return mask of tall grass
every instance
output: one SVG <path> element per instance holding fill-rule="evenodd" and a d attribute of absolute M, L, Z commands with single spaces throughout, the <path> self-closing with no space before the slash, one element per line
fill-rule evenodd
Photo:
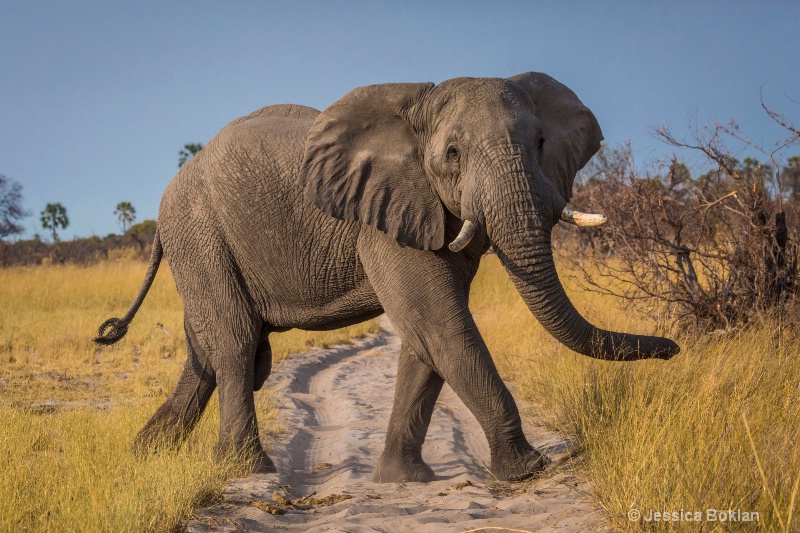
<path fill-rule="evenodd" d="M 0 531 L 136 531 L 175 530 L 193 508 L 213 502 L 219 495 L 225 479 L 243 472 L 235 460 L 215 464 L 211 455 L 218 412 L 215 405 L 209 408 L 213 413 L 205 418 L 187 444 L 178 451 L 165 451 L 153 456 L 137 459 L 130 453 L 130 444 L 136 432 L 158 406 L 158 402 L 152 400 L 135 406 L 117 406 L 106 411 L 86 408 L 43 413 L 4 407 L 0 409 L 0 461 L 3 473 L 0 477 Z"/>
<path fill-rule="evenodd" d="M 211 449 L 216 440 L 219 417 L 215 398 L 197 429 L 181 449 L 136 459 L 129 451 L 134 436 L 169 393 L 179 377 L 186 354 L 182 305 L 167 267 L 163 265 L 127 336 L 115 346 L 99 347 L 90 342 L 100 322 L 111 316 L 121 316 L 131 304 L 146 271 L 145 263 L 124 258 L 87 266 L 49 266 L 0 269 L 0 531 L 175 531 L 194 509 L 217 500 L 227 478 L 243 473 L 241 464 L 234 459 L 219 463 L 213 462 Z M 374 321 L 332 332 L 289 332 L 270 336 L 276 362 L 288 353 L 336 343 L 377 330 Z M 273 398 L 265 391 L 257 393 L 257 412 L 264 437 L 279 429 Z"/>
<path fill-rule="evenodd" d="M 503 374 L 517 383 L 520 395 L 535 402 L 547 423 L 571 436 L 582 449 L 581 459 L 600 504 L 607 509 L 614 526 L 621 529 L 752 530 L 753 522 L 707 522 L 706 509 L 759 512 L 759 526 L 768 530 L 799 531 L 800 439 L 800 338 L 777 320 L 769 319 L 729 337 L 693 336 L 674 331 L 660 332 L 678 339 L 684 351 L 672 360 L 613 363 L 592 360 L 569 351 L 544 332 L 525 307 L 496 258 L 488 256 L 475 279 L 470 302 L 478 324 Z M 115 346 L 98 348 L 89 342 L 101 320 L 125 312 L 138 288 L 146 266 L 139 261 L 121 260 L 86 267 L 60 266 L 0 269 L 0 530 L 148 531 L 175 530 L 194 508 L 216 500 L 226 479 L 242 472 L 235 460 L 217 464 L 210 458 L 219 420 L 215 400 L 184 448 L 138 459 L 128 452 L 133 436 L 172 389 L 185 357 L 181 304 L 166 267 L 160 273 L 126 338 Z M 569 290 L 577 308 L 598 326 L 641 333 L 659 331 L 659 323 L 623 311 L 617 300 Z M 340 332 L 288 332 L 272 340 L 276 358 L 309 346 L 333 344 L 377 329 L 372 322 Z M 702 523 L 629 521 L 628 512 L 634 508 L 640 511 L 703 512 Z M 267 392 L 257 395 L 258 415 L 265 435 L 276 429 L 274 405 Z"/>
<path fill-rule="evenodd" d="M 614 526 L 624 530 L 753 530 L 800 531 L 800 492 L 800 408 L 800 337 L 777 319 L 767 319 L 737 334 L 724 337 L 694 336 L 674 331 L 659 331 L 678 340 L 683 352 L 670 361 L 608 362 L 593 360 L 570 352 L 547 334 L 529 313 L 495 256 L 486 257 L 473 285 L 470 304 L 479 327 L 502 372 L 518 384 L 521 395 L 536 402 L 548 424 L 570 435 L 582 450 L 581 459 L 600 504 L 607 510 Z M 624 311 L 616 299 L 573 291 L 566 287 L 578 309 L 598 326 L 640 333 L 659 333 L 658 322 Z M 645 522 L 651 510 L 655 512 L 701 513 L 702 522 Z M 708 510 L 758 512 L 758 522 L 708 520 Z M 628 519 L 631 508 L 642 513 L 638 522 Z"/>

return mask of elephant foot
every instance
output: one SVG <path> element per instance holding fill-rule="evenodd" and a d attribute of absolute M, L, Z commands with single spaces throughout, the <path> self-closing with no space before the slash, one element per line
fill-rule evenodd
<path fill-rule="evenodd" d="M 544 470 L 551 462 L 549 458 L 534 448 L 528 446 L 528 449 L 520 453 L 493 454 L 492 458 L 491 471 L 495 478 L 501 481 L 514 482 L 518 482 L 523 481 L 531 477 Z"/>
<path fill-rule="evenodd" d="M 265 452 L 259 442 L 242 445 L 241 446 L 231 445 L 226 446 L 218 443 L 214 448 L 214 456 L 217 461 L 233 460 L 242 462 L 246 468 L 248 473 L 259 474 L 276 473 L 277 469 L 273 462 Z"/>
<path fill-rule="evenodd" d="M 375 469 L 373 476 L 373 481 L 377 483 L 423 482 L 424 483 L 433 481 L 437 478 L 430 467 L 420 458 L 411 459 L 409 460 L 399 456 L 394 457 L 383 454 L 380 459 Z"/>

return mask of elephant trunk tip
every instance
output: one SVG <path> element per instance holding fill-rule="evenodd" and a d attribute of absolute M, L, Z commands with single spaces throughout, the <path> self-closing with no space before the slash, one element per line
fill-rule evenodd
<path fill-rule="evenodd" d="M 128 330 L 128 323 L 118 318 L 110 318 L 104 322 L 98 329 L 98 336 L 93 339 L 96 344 L 105 345 L 111 345 L 117 342 L 125 336 Z"/>
<path fill-rule="evenodd" d="M 661 359 L 667 360 L 680 353 L 681 349 L 679 345 L 675 342 L 670 339 L 662 338 L 661 348 L 654 353 L 654 357 Z"/>
<path fill-rule="evenodd" d="M 601 359 L 616 361 L 628 361 L 646 359 L 657 359 L 668 360 L 680 353 L 681 347 L 669 338 L 644 336 L 606 332 L 610 334 L 601 339 L 597 346 L 597 353 Z"/>

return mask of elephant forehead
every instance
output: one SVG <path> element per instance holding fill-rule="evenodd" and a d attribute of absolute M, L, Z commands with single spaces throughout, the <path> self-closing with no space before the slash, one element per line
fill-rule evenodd
<path fill-rule="evenodd" d="M 488 131 L 495 130 L 507 132 L 520 129 L 541 128 L 541 124 L 532 113 L 530 102 L 525 101 L 525 96 L 514 90 L 514 86 L 506 80 L 496 79 L 469 79 L 448 85 L 442 84 L 443 88 L 438 96 L 439 100 L 439 125 L 446 125 L 456 128 L 468 138 L 476 135 L 482 138 Z"/>
<path fill-rule="evenodd" d="M 528 107 L 524 93 L 509 80 L 497 78 L 458 78 L 453 80 L 449 80 L 439 85 L 434 95 L 439 98 L 443 99 L 445 104 L 456 102 L 457 107 L 482 107 L 486 109 L 524 109 Z"/>

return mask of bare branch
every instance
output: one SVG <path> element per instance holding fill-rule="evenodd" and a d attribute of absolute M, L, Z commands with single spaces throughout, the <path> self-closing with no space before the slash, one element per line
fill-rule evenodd
<path fill-rule="evenodd" d="M 775 154 L 798 142 L 797 130 L 761 101 L 771 118 L 791 133 L 768 151 L 751 140 L 734 121 L 691 130 L 690 140 L 677 138 L 665 125 L 654 129 L 656 136 L 677 149 L 700 152 L 710 166 L 706 173 L 693 178 L 678 158 L 651 162 L 648 173 L 637 170 L 630 143 L 617 149 L 606 148 L 585 168 L 573 201 L 579 209 L 604 211 L 610 220 L 606 226 L 578 234 L 581 251 L 569 257 L 591 257 L 577 264 L 581 286 L 586 290 L 619 297 L 646 310 L 667 309 L 680 322 L 710 331 L 729 331 L 773 309 L 784 310 L 788 301 L 800 297 L 797 223 L 787 224 L 787 216 L 795 220 L 800 211 L 798 196 L 785 197 L 782 179 L 785 175 L 798 182 L 791 189 L 800 192 L 800 159 L 789 158 L 792 166 L 782 170 Z M 737 160 L 728 148 L 725 140 L 735 140 L 768 157 L 770 164 L 764 165 L 753 159 Z"/>

